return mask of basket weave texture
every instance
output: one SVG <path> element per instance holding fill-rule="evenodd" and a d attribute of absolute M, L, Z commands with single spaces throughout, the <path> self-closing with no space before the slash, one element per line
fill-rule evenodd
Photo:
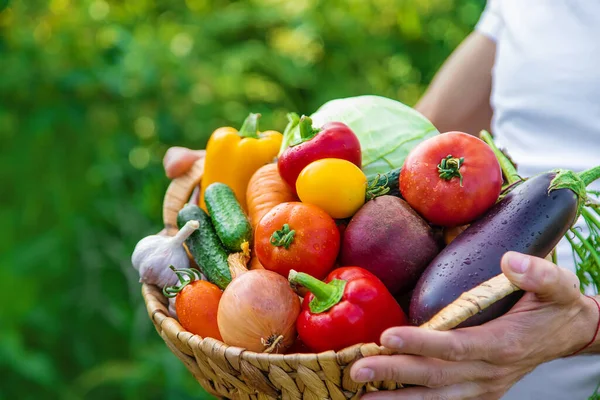
<path fill-rule="evenodd" d="M 349 374 L 351 364 L 362 357 L 391 353 L 387 350 L 375 344 L 358 345 L 336 352 L 331 351 L 318 354 L 293 354 L 285 355 L 256 353 L 230 346 L 211 338 L 201 338 L 184 330 L 178 322 L 169 316 L 167 309 L 167 301 L 157 287 L 150 285 L 143 285 L 143 294 L 149 314 L 158 332 L 172 352 L 181 360 L 205 390 L 218 397 L 233 399 L 326 399 L 344 400 L 350 398 L 357 398 L 366 391 L 374 391 L 380 389 L 393 390 L 399 387 L 395 382 L 375 382 L 365 385 L 352 381 Z"/>
<path fill-rule="evenodd" d="M 202 338 L 184 330 L 177 320 L 171 317 L 168 311 L 168 301 L 157 286 L 143 284 L 142 292 L 149 316 L 159 334 L 173 353 L 180 359 L 204 389 L 217 397 L 231 399 L 330 399 L 339 400 L 359 398 L 363 393 L 381 390 L 395 390 L 403 386 L 393 381 L 370 382 L 366 384 L 354 382 L 349 376 L 351 364 L 364 357 L 393 354 L 390 350 L 375 344 L 359 344 L 336 352 L 332 351 L 316 354 L 273 354 L 257 353 L 230 346 L 212 338 Z M 466 293 L 424 325 L 426 329 L 446 330 L 450 329 L 481 310 L 481 300 L 477 306 L 471 296 L 484 297 L 489 304 L 518 289 L 501 275 Z M 167 234 L 177 233 L 177 215 L 201 180 L 203 172 L 203 159 L 199 159 L 186 174 L 172 181 L 166 193 L 163 205 L 163 220 Z"/>

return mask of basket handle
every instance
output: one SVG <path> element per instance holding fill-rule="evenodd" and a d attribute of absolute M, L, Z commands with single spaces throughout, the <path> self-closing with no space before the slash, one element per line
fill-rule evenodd
<path fill-rule="evenodd" d="M 440 311 L 430 321 L 420 326 L 425 329 L 442 331 L 454 328 L 472 316 L 519 289 L 506 278 L 503 273 L 464 293 L 460 297 Z M 204 170 L 204 157 L 200 157 L 186 173 L 172 180 L 166 192 L 163 203 L 163 222 L 168 235 L 173 235 L 178 231 L 177 224 L 177 214 L 188 201 L 195 187 L 199 186 Z"/>
<path fill-rule="evenodd" d="M 520 289 L 507 279 L 508 278 L 502 273 L 464 293 L 457 299 L 437 313 L 427 322 L 419 326 L 424 329 L 442 331 L 449 330 L 459 325 L 470 317 L 487 308 L 496 302 Z"/>
<path fill-rule="evenodd" d="M 186 173 L 172 180 L 167 189 L 163 202 L 163 222 L 167 234 L 172 235 L 176 234 L 178 230 L 177 223 L 177 216 L 179 212 L 188 201 L 193 191 L 199 184 L 203 175 L 204 169 L 204 161 L 205 157 L 201 156 Z"/>

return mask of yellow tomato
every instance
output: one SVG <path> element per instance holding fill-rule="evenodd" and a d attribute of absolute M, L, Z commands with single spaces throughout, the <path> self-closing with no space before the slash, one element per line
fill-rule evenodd
<path fill-rule="evenodd" d="M 328 158 L 315 161 L 305 167 L 300 174 L 296 183 L 296 188 L 299 198 L 303 202 L 318 206 L 334 218 L 338 219 L 351 217 L 364 204 L 367 185 L 367 179 L 364 173 L 354 164 L 348 161 L 340 159 Z"/>

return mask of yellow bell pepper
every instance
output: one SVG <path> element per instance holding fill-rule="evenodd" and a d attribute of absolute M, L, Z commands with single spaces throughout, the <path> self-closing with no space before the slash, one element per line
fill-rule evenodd
<path fill-rule="evenodd" d="M 248 183 L 254 172 L 264 165 L 273 162 L 279 151 L 283 137 L 281 133 L 273 131 L 258 132 L 258 121 L 261 114 L 250 114 L 247 118 L 239 131 L 231 127 L 222 127 L 213 132 L 207 144 L 203 177 L 201 181 L 200 207 L 206 210 L 204 199 L 204 192 L 211 183 L 220 182 L 228 185 L 233 191 L 242 208 L 247 212 L 246 197 L 246 190 Z"/>

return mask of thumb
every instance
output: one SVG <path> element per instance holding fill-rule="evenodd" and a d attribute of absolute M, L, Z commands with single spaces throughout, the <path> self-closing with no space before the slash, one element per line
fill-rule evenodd
<path fill-rule="evenodd" d="M 559 267 L 551 262 L 544 259 L 512 251 L 506 253 L 501 260 L 501 268 L 508 279 L 522 290 L 535 293 L 540 300 L 550 302 L 555 302 L 561 304 L 568 304 L 578 299 L 580 295 L 580 282 L 576 275 L 570 271 Z"/>

